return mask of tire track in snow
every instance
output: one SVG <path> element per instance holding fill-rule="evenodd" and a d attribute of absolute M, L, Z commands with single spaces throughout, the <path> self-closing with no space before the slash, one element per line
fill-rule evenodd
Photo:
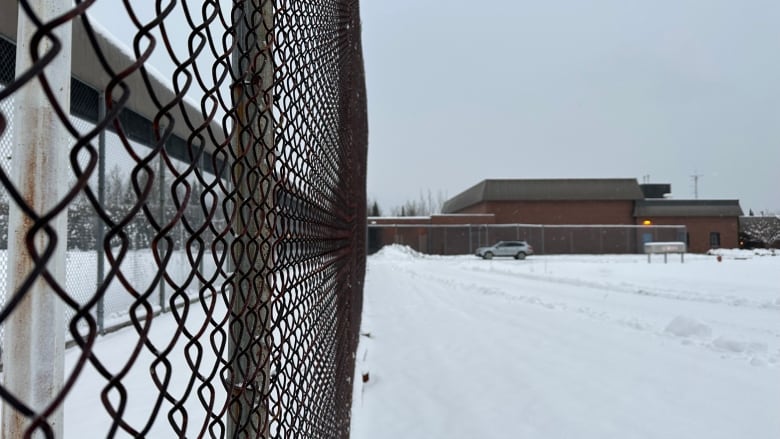
<path fill-rule="evenodd" d="M 396 267 L 404 271 L 409 277 L 447 285 L 451 291 L 476 291 L 485 296 L 499 297 L 503 300 L 519 302 L 553 311 L 569 312 L 592 319 L 632 330 L 636 330 L 667 339 L 679 340 L 682 345 L 702 348 L 715 353 L 724 358 L 729 357 L 745 358 L 756 366 L 780 366 L 780 348 L 771 351 L 766 343 L 758 342 L 732 335 L 720 333 L 712 337 L 702 338 L 687 338 L 667 331 L 668 324 L 676 316 L 672 315 L 661 321 L 654 322 L 634 316 L 618 315 L 586 305 L 570 303 L 572 301 L 552 300 L 537 295 L 520 293 L 515 290 L 509 291 L 502 286 L 486 286 L 475 281 L 463 282 L 463 267 L 443 265 L 438 261 L 428 261 L 423 257 L 413 264 L 402 264 Z M 733 306 L 722 301 L 699 300 L 662 294 L 637 294 L 627 289 L 579 279 L 559 278 L 498 270 L 470 269 L 488 283 L 502 283 L 496 280 L 496 275 L 516 282 L 520 278 L 530 281 L 529 290 L 537 291 L 542 290 L 544 295 L 558 293 L 561 285 L 592 290 L 632 294 L 645 297 L 649 300 L 655 299 L 672 300 L 727 306 Z M 780 341 L 780 333 L 764 328 L 743 326 L 737 329 L 763 333 Z M 452 297 L 443 298 L 433 295 L 440 302 L 445 303 L 450 310 L 462 312 L 461 304 L 452 303 Z M 571 297 L 573 301 L 579 300 L 597 302 L 602 295 L 586 296 L 578 293 L 578 297 Z M 710 322 L 719 326 L 734 326 L 731 322 L 719 321 L 715 320 Z M 749 307 L 750 308 L 767 311 L 767 307 Z"/>
<path fill-rule="evenodd" d="M 780 301 L 757 301 L 731 296 L 721 296 L 709 295 L 689 290 L 666 288 L 662 290 L 645 285 L 640 285 L 623 282 L 617 284 L 600 281 L 591 281 L 579 278 L 575 279 L 570 278 L 535 274 L 518 271 L 502 270 L 489 269 L 468 265 L 468 269 L 475 272 L 497 274 L 514 278 L 519 277 L 531 280 L 602 290 L 606 290 L 617 293 L 656 297 L 660 298 L 703 303 L 720 304 L 738 307 L 747 307 L 759 309 L 771 309 L 780 310 Z"/>

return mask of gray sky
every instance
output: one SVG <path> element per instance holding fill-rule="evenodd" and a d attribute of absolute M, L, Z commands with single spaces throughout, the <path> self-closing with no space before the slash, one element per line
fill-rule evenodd
<path fill-rule="evenodd" d="M 693 174 L 699 174 L 699 198 L 738 198 L 744 211 L 780 210 L 780 2 L 773 0 L 683 0 L 635 1 L 631 0 L 549 1 L 498 0 L 363 0 L 361 8 L 368 91 L 370 128 L 368 193 L 385 211 L 429 191 L 453 196 L 485 178 L 638 178 L 649 174 L 652 183 L 671 183 L 674 198 L 694 198 Z"/>

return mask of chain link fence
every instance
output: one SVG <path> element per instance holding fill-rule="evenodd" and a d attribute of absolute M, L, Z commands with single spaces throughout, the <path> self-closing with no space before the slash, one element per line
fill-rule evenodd
<path fill-rule="evenodd" d="M 93 16 L 99 2 L 0 1 L 0 139 L 0 329 L 2 372 L 0 395 L 3 437 L 61 437 L 80 430 L 79 416 L 88 416 L 93 434 L 108 437 L 348 437 L 355 352 L 360 321 L 366 242 L 365 170 L 367 138 L 365 95 L 358 1 L 236 0 L 231 1 L 116 3 L 111 18 L 132 30 L 132 48 L 124 47 Z M 111 346 L 98 336 L 123 325 L 123 346 Z M 152 59 L 168 64 L 168 74 L 159 73 Z"/>
<path fill-rule="evenodd" d="M 389 225 L 370 224 L 368 228 L 368 253 L 374 253 L 386 245 L 395 244 L 406 245 L 421 253 L 444 255 L 474 254 L 477 248 L 491 245 L 499 241 L 523 240 L 531 244 L 536 254 L 609 254 L 644 253 L 643 244 L 647 242 L 675 241 L 686 242 L 686 226 L 584 225 L 538 225 L 516 224 L 450 225 L 411 225 L 407 224 Z"/>

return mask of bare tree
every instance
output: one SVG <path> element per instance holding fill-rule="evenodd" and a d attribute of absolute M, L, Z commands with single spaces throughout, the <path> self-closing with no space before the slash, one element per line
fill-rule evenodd
<path fill-rule="evenodd" d="M 421 216 L 432 215 L 441 213 L 442 207 L 446 198 L 440 190 L 436 198 L 433 197 L 432 193 L 429 189 L 426 196 L 421 190 L 418 200 L 408 200 L 402 205 L 391 209 L 391 214 L 394 216 Z"/>

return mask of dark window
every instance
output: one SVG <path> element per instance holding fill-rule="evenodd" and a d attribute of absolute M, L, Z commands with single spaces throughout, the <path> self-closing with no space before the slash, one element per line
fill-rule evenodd
<path fill-rule="evenodd" d="M 690 246 L 690 233 L 686 232 L 686 239 L 685 237 L 686 247 L 689 248 Z"/>
<path fill-rule="evenodd" d="M 709 238 L 711 248 L 719 248 L 721 244 L 720 243 L 720 233 L 718 232 L 710 232 L 710 240 Z"/>

